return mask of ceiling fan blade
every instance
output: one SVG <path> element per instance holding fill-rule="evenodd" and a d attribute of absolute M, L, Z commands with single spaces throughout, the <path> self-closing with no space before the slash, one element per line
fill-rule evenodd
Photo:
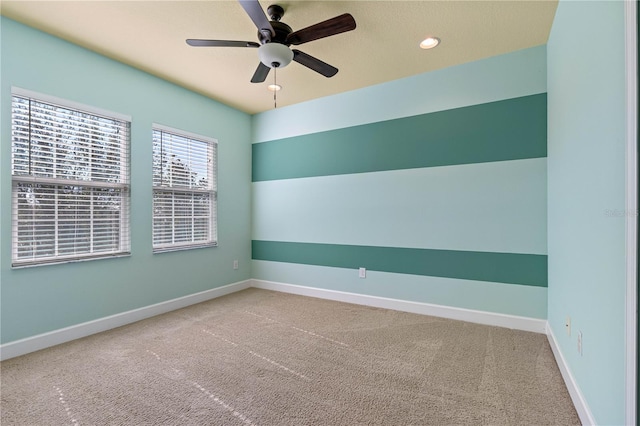
<path fill-rule="evenodd" d="M 270 68 L 262 63 L 263 62 L 260 62 L 251 80 L 252 83 L 260 83 L 264 82 L 270 70 Z"/>
<path fill-rule="evenodd" d="M 275 36 L 275 32 L 270 22 L 261 6 L 257 0 L 238 0 L 241 5 L 254 23 L 257 28 L 267 41 L 271 41 L 271 37 Z"/>
<path fill-rule="evenodd" d="M 341 33 L 353 30 L 356 28 L 356 24 L 355 20 L 351 14 L 346 13 L 330 19 L 302 29 L 291 33 L 286 37 L 286 42 L 295 45 L 302 44 L 311 41 L 327 37 Z"/>
<path fill-rule="evenodd" d="M 188 45 L 196 47 L 256 47 L 254 48 L 260 47 L 260 44 L 255 42 L 241 41 L 219 40 L 188 39 L 185 41 Z"/>
<path fill-rule="evenodd" d="M 293 60 L 325 76 L 326 77 L 331 77 L 335 75 L 338 71 L 338 69 L 312 56 L 298 50 L 292 49 L 294 56 Z"/>

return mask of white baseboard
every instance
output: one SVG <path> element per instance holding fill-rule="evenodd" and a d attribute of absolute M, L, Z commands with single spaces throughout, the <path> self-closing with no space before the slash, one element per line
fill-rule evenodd
<path fill-rule="evenodd" d="M 574 379 L 569 367 L 560 349 L 554 334 L 550 326 L 547 323 L 546 332 L 548 340 L 560 371 L 582 424 L 585 425 L 596 425 L 595 420 L 587 403 L 583 396 L 581 391 Z"/>
<path fill-rule="evenodd" d="M 125 312 L 60 329 L 0 345 L 0 360 L 5 360 L 73 340 L 125 325 L 158 315 L 245 289 L 250 287 L 251 280 L 243 281 L 208 290 Z"/>
<path fill-rule="evenodd" d="M 252 279 L 251 287 L 338 301 L 401 311 L 470 322 L 545 334 L 547 320 L 525 317 L 439 305 L 401 300 L 360 294 L 281 283 Z"/>

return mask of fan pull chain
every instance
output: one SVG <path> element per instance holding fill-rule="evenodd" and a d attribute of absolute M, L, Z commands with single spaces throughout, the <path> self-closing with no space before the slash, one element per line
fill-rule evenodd
<path fill-rule="evenodd" d="M 274 109 L 278 108 L 277 107 L 277 67 L 274 67 L 274 88 L 273 92 L 274 100 Z"/>

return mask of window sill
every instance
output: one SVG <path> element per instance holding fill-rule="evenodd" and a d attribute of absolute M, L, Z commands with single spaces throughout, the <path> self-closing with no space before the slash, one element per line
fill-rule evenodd
<path fill-rule="evenodd" d="M 106 259 L 110 259 L 128 257 L 132 257 L 130 252 L 125 253 L 113 254 L 109 255 L 91 256 L 74 258 L 62 259 L 49 260 L 41 261 L 23 262 L 17 263 L 12 264 L 11 269 L 21 269 L 44 266 L 83 262 L 99 260 Z"/>
<path fill-rule="evenodd" d="M 206 248 L 217 247 L 219 243 L 215 242 L 210 243 L 194 245 L 182 246 L 177 246 L 157 248 L 153 248 L 153 254 L 158 254 L 162 253 L 180 251 L 197 249 Z"/>

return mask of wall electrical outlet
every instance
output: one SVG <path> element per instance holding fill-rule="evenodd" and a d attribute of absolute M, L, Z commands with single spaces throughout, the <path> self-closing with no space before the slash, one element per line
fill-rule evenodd
<path fill-rule="evenodd" d="M 366 278 L 366 268 L 360 267 L 359 270 L 359 278 Z"/>
<path fill-rule="evenodd" d="M 233 263 L 233 269 L 235 270 L 239 269 L 239 264 L 238 260 L 234 260 Z"/>
<path fill-rule="evenodd" d="M 579 354 L 582 356 L 583 352 L 583 336 L 581 331 L 578 332 L 577 341 L 577 346 Z"/>
<path fill-rule="evenodd" d="M 565 325 L 566 331 L 568 336 L 571 336 L 571 317 L 569 316 L 566 317 Z"/>

